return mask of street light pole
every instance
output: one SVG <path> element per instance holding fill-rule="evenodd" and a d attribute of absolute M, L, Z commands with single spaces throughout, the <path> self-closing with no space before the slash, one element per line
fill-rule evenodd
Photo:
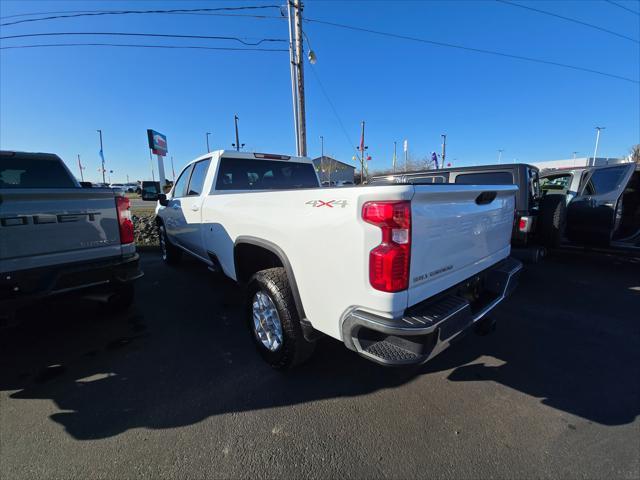
<path fill-rule="evenodd" d="M 441 134 L 442 140 L 443 138 L 442 149 L 442 153 L 441 168 L 444 168 L 445 166 L 446 150 L 446 139 L 447 135 L 445 134 Z"/>
<path fill-rule="evenodd" d="M 501 160 L 503 151 L 503 149 L 499 149 L 498 152 L 498 164 L 501 164 Z"/>
<path fill-rule="evenodd" d="M 209 139 L 209 135 L 211 135 L 211 133 L 210 132 L 206 132 L 206 142 L 207 150 L 208 154 L 210 152 Z"/>
<path fill-rule="evenodd" d="M 175 183 L 175 177 L 174 160 L 172 155 L 171 157 L 172 175 L 173 182 Z"/>
<path fill-rule="evenodd" d="M 239 118 L 236 113 L 236 115 L 234 115 L 235 133 L 236 143 L 231 145 L 235 147 L 237 151 L 240 151 L 240 148 L 245 145 L 244 144 L 240 144 L 239 141 L 239 137 L 238 122 Z"/>
<path fill-rule="evenodd" d="M 97 132 L 99 133 L 100 145 L 100 151 L 102 170 L 102 175 L 103 183 L 107 183 L 105 181 L 104 155 L 103 151 L 103 147 L 102 130 L 98 128 Z"/>
<path fill-rule="evenodd" d="M 596 135 L 596 139 L 594 152 L 593 159 L 593 166 L 595 166 L 599 141 L 600 134 L 601 130 L 603 130 L 607 128 L 605 127 L 600 127 L 596 126 L 595 128 L 597 132 Z"/>
<path fill-rule="evenodd" d="M 80 156 L 80 154 L 77 154 L 78 164 L 81 176 L 81 181 L 85 182 L 84 181 L 83 174 L 83 167 L 81 163 Z"/>

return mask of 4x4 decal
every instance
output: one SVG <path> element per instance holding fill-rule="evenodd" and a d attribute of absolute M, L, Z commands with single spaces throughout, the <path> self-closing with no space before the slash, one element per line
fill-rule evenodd
<path fill-rule="evenodd" d="M 348 204 L 346 200 L 331 200 L 327 201 L 321 200 L 311 200 L 306 202 L 306 204 L 316 208 L 324 207 L 333 208 L 339 206 L 344 209 Z"/>

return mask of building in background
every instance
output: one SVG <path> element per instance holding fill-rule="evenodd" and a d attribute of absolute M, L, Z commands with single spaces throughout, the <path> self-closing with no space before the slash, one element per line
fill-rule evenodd
<path fill-rule="evenodd" d="M 554 160 L 530 162 L 533 165 L 537 167 L 541 170 L 546 169 L 550 169 L 571 168 L 589 166 L 603 166 L 629 162 L 631 161 L 630 157 L 616 158 L 595 157 L 582 157 L 559 160 Z"/>
<path fill-rule="evenodd" d="M 355 176 L 355 167 L 346 163 L 340 161 L 328 156 L 318 157 L 312 160 L 321 182 L 354 182 Z"/>

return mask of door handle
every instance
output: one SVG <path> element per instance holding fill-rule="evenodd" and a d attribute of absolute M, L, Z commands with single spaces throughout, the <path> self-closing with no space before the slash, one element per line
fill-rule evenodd
<path fill-rule="evenodd" d="M 191 206 L 191 210 L 194 211 L 194 212 L 199 210 L 199 206 L 196 204 L 194 204 Z"/>

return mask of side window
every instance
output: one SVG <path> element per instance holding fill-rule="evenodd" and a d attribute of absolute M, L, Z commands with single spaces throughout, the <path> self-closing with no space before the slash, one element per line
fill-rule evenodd
<path fill-rule="evenodd" d="M 185 197 L 186 189 L 188 182 L 193 166 L 194 165 L 190 165 L 186 167 L 180 175 L 174 187 L 172 196 L 175 198 Z"/>
<path fill-rule="evenodd" d="M 540 197 L 540 191 L 539 178 L 538 171 L 531 169 L 527 169 L 530 185 L 530 200 L 533 201 Z"/>
<path fill-rule="evenodd" d="M 203 189 L 204 183 L 210 162 L 210 160 L 208 159 L 199 162 L 194 165 L 189 185 L 188 192 L 187 196 L 198 196 L 202 193 Z"/>
<path fill-rule="evenodd" d="M 617 189 L 624 177 L 628 167 L 624 166 L 620 166 L 618 167 L 596 169 L 588 180 L 583 192 L 584 195 L 598 195 L 608 193 Z"/>
<path fill-rule="evenodd" d="M 495 185 L 511 185 L 515 183 L 511 172 L 497 171 L 495 172 L 469 173 L 470 174 L 458 174 L 455 179 L 455 184 Z"/>
<path fill-rule="evenodd" d="M 422 184 L 427 183 L 446 183 L 444 177 L 439 175 L 432 175 L 430 176 L 422 176 L 410 177 L 409 179 L 409 183 L 418 183 Z"/>

